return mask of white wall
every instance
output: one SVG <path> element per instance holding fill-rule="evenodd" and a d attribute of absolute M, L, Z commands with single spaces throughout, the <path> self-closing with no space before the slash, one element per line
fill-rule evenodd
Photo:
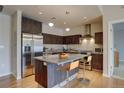
<path fill-rule="evenodd" d="M 3 76 L 11 73 L 11 65 L 10 61 L 11 63 L 10 58 L 10 36 L 11 28 L 10 30 L 11 25 L 10 27 L 11 23 L 11 17 L 7 15 L 5 15 L 1 13 L 0 14 L 0 76 Z"/>
<path fill-rule="evenodd" d="M 103 50 L 104 48 L 103 53 L 104 53 L 103 58 L 103 66 L 104 70 L 103 68 L 103 73 L 105 76 L 109 76 L 110 74 L 110 70 L 108 69 L 111 69 L 111 66 L 108 65 L 110 64 L 109 57 L 111 56 L 113 56 L 109 54 L 108 50 L 110 50 L 108 46 L 111 41 L 113 41 L 108 38 L 111 37 L 107 34 L 109 34 L 108 26 L 109 22 L 120 20 L 124 20 L 124 11 L 121 7 L 116 5 L 117 6 L 111 5 L 113 6 L 102 6 L 103 20 L 103 39 L 104 37 L 103 42 Z M 108 42 L 109 40 L 110 42 Z"/>
<path fill-rule="evenodd" d="M 15 79 L 20 79 L 21 77 L 21 15 L 22 17 L 21 11 L 19 11 L 15 12 L 12 16 L 12 17 L 11 21 L 12 19 L 11 24 L 11 65 L 12 69 L 10 70 L 12 70 L 12 74 L 17 78 Z"/>

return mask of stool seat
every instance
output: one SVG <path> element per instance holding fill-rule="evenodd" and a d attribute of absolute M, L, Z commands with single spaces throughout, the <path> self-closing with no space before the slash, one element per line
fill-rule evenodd
<path fill-rule="evenodd" d="M 79 61 L 77 61 L 79 60 L 75 61 L 65 65 L 58 68 L 60 71 L 70 71 L 78 67 L 79 67 Z"/>
<path fill-rule="evenodd" d="M 65 66 L 61 66 L 57 69 L 61 72 L 66 72 L 66 78 L 68 79 L 66 79 L 69 83 L 69 71 L 70 71 L 78 67 L 79 67 L 79 60 L 77 60 L 68 64 L 63 65 Z"/>

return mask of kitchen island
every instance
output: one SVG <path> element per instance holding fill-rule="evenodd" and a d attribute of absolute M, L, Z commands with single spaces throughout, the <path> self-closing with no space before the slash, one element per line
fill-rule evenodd
<path fill-rule="evenodd" d="M 88 55 L 76 54 L 69 54 L 68 58 L 64 59 L 60 59 L 58 54 L 56 55 L 49 55 L 46 57 L 41 56 L 37 57 L 35 57 L 35 81 L 40 85 L 46 88 L 59 87 L 60 85 L 63 86 L 67 83 L 66 80 L 66 72 L 62 72 L 58 70 L 59 68 L 60 67 L 75 61 L 80 59 Z M 72 70 L 69 73 L 69 80 L 71 80 L 75 78 L 78 71 L 78 68 L 76 68 Z"/>

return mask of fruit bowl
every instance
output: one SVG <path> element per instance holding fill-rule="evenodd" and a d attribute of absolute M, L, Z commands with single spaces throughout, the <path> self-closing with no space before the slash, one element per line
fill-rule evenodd
<path fill-rule="evenodd" d="M 60 53 L 59 56 L 60 59 L 67 59 L 69 55 L 66 53 Z"/>

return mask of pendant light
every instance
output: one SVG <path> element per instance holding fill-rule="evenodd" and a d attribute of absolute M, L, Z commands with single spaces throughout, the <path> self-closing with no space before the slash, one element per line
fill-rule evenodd
<path fill-rule="evenodd" d="M 65 13 L 66 17 L 70 14 L 70 11 L 66 11 Z M 70 30 L 70 28 L 66 26 L 65 31 L 69 32 Z M 64 21 L 64 25 L 67 25 L 66 21 L 65 23 Z"/>
<path fill-rule="evenodd" d="M 49 22 L 48 24 L 51 28 L 52 26 L 53 28 L 54 24 L 53 22 Z M 51 20 L 55 20 L 57 18 L 53 17 L 52 16 Z"/>

